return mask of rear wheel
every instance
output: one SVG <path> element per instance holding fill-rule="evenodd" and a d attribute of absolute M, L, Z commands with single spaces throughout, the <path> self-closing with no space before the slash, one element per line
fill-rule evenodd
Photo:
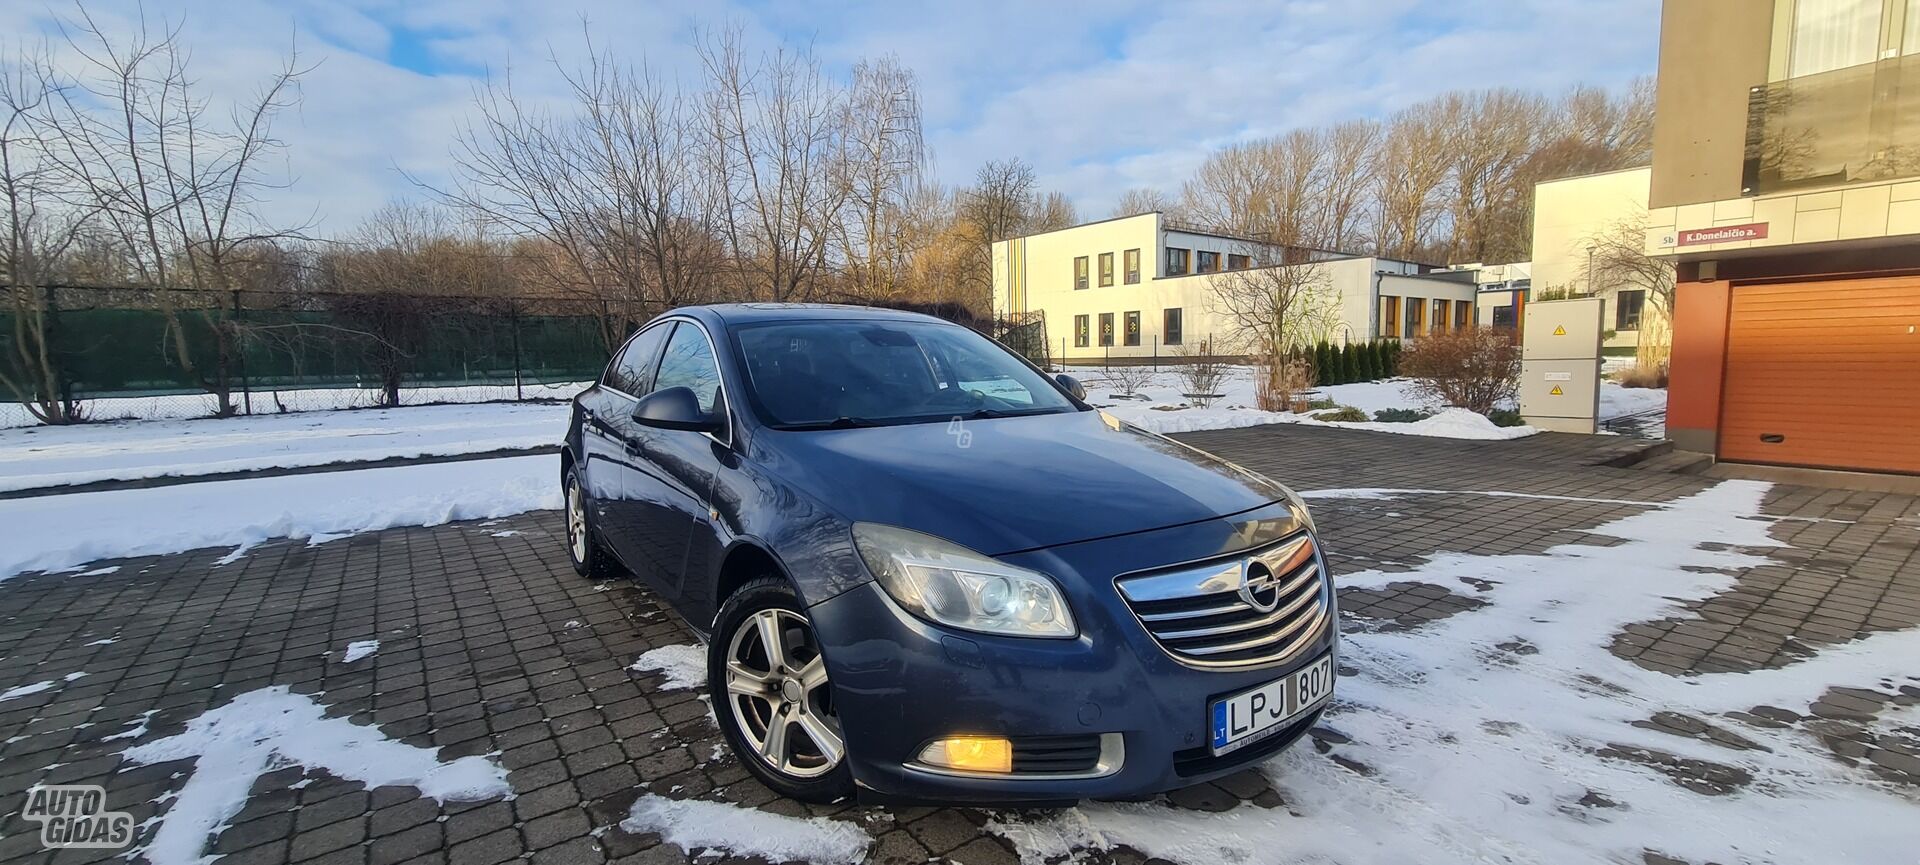
<path fill-rule="evenodd" d="M 779 794 L 810 802 L 833 802 L 853 794 L 853 782 L 846 758 L 846 744 L 835 708 L 821 645 L 791 586 L 779 578 L 762 578 L 738 589 L 723 605 L 709 649 L 709 690 L 728 743 L 753 775 Z"/>
<path fill-rule="evenodd" d="M 570 563 L 576 572 L 598 581 L 616 578 L 623 574 L 617 562 L 598 539 L 591 516 L 591 510 L 578 464 L 568 465 L 563 477 L 564 504 L 566 520 L 567 548 Z"/>

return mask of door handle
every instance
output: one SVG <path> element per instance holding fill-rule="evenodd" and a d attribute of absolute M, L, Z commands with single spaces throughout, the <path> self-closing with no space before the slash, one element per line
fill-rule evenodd
<path fill-rule="evenodd" d="M 1768 433 L 1759 435 L 1760 440 L 1764 443 L 1783 443 L 1785 439 L 1784 434 L 1772 433 Z"/>

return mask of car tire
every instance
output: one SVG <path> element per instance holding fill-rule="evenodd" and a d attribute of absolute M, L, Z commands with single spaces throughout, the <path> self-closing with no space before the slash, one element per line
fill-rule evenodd
<path fill-rule="evenodd" d="M 597 581 L 615 579 L 624 575 L 624 571 L 599 538 L 580 469 L 577 463 L 570 463 L 563 474 L 563 506 L 566 522 L 566 544 L 569 561 L 576 573 Z"/>
<path fill-rule="evenodd" d="M 730 748 L 750 773 L 776 793 L 806 802 L 831 803 L 850 797 L 855 791 L 844 737 L 833 710 L 832 693 L 818 639 L 793 587 L 780 577 L 764 577 L 751 581 L 730 595 L 720 609 L 708 650 L 709 693 L 715 714 Z M 780 650 L 771 654 L 766 648 L 769 634 Z"/>

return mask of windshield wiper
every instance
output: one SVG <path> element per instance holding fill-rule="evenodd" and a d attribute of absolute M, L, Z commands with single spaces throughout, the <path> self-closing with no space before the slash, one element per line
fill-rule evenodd
<path fill-rule="evenodd" d="M 777 429 L 788 430 L 809 430 L 861 428 L 879 426 L 876 422 L 864 418 L 849 416 L 841 416 L 829 421 L 825 421 L 779 425 Z"/>

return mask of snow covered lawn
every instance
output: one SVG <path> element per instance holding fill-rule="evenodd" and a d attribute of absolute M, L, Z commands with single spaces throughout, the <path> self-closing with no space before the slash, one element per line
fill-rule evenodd
<path fill-rule="evenodd" d="M 1311 413 L 1269 412 L 1256 409 L 1253 368 L 1233 365 L 1218 391 L 1223 396 L 1207 408 L 1192 407 L 1183 395 L 1186 386 L 1177 373 L 1165 368 L 1151 376 L 1151 382 L 1137 392 L 1146 399 L 1125 399 L 1103 367 L 1073 367 L 1066 370 L 1085 384 L 1090 401 L 1123 420 L 1156 432 L 1168 433 L 1245 427 L 1273 423 L 1296 423 L 1450 438 L 1492 440 L 1520 438 L 1538 432 L 1530 426 L 1499 428 L 1482 416 L 1460 409 L 1441 409 L 1433 400 L 1417 392 L 1411 380 L 1399 379 L 1313 388 L 1307 397 L 1330 399 L 1339 405 L 1356 407 L 1370 416 L 1383 409 L 1411 409 L 1435 412 L 1433 417 L 1410 423 L 1333 423 L 1314 420 Z M 1601 381 L 1600 418 L 1604 419 L 1665 406 L 1664 390 L 1626 389 L 1610 381 Z"/>
<path fill-rule="evenodd" d="M 466 405 L 435 405 L 388 409 L 328 411 L 220 419 L 160 420 L 0 429 L 0 490 L 17 490 L 115 480 L 194 475 L 431 455 L 452 455 L 556 445 L 564 438 L 569 410 L 567 404 L 489 403 Z"/>
<path fill-rule="evenodd" d="M 400 405 L 410 407 L 443 404 L 466 404 L 521 400 L 568 400 L 592 382 L 571 383 L 511 385 L 479 385 L 403 388 L 399 393 Z M 209 418 L 217 408 L 216 400 L 208 393 L 158 396 L 112 397 L 82 400 L 85 416 L 94 421 L 181 419 Z M 365 388 L 318 388 L 277 391 L 256 389 L 249 396 L 254 418 L 269 417 L 278 414 L 365 408 L 380 405 L 380 392 Z M 0 428 L 38 425 L 37 421 L 19 404 L 0 402 Z M 236 393 L 234 402 L 241 403 L 244 397 Z"/>
<path fill-rule="evenodd" d="M 233 546 L 228 562 L 262 541 L 280 537 L 305 538 L 316 544 L 357 533 L 398 526 L 431 526 L 457 520 L 491 518 L 560 507 L 559 456 L 544 455 L 223 481 L 0 500 L 0 582 L 25 570 L 62 571 L 102 559 L 174 553 L 206 547 Z"/>

